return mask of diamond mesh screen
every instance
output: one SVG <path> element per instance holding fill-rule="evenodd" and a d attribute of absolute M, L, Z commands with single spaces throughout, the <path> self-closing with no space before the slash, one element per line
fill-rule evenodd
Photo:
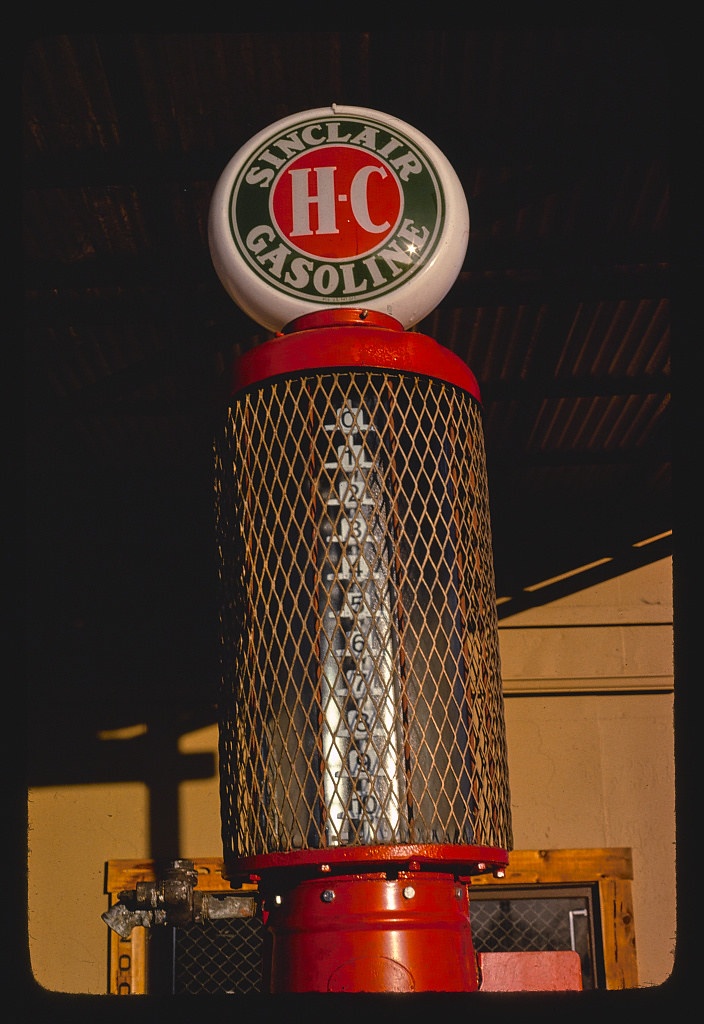
<path fill-rule="evenodd" d="M 241 994 L 262 991 L 263 946 L 263 926 L 257 919 L 218 920 L 174 929 L 174 961 L 172 970 L 174 994 L 207 994 L 226 993 Z"/>
<path fill-rule="evenodd" d="M 359 844 L 452 843 L 511 848 L 511 824 L 486 471 L 480 406 L 466 391 L 439 380 L 402 373 L 356 370 L 311 372 L 301 377 L 270 380 L 237 396 L 216 446 L 216 508 L 222 594 L 222 686 L 220 698 L 220 761 L 224 857 Z"/>

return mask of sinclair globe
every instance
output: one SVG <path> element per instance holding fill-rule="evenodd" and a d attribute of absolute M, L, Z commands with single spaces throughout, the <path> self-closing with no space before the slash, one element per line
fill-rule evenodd
<path fill-rule="evenodd" d="M 362 308 L 390 315 L 408 329 L 437 307 L 458 276 L 465 256 L 469 234 L 469 215 L 465 196 L 455 171 L 437 147 L 417 129 L 389 115 L 357 107 L 333 105 L 288 116 L 258 133 L 233 156 L 216 185 L 210 208 L 209 235 L 213 264 L 227 292 L 250 317 L 275 332 L 304 314 L 332 306 Z"/>

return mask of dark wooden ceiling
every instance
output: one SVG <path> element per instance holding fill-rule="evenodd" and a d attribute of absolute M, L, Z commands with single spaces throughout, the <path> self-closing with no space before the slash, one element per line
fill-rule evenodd
<path fill-rule="evenodd" d="M 206 228 L 211 191 L 229 159 L 248 138 L 284 115 L 336 102 L 384 111 L 413 124 L 436 143 L 456 168 L 467 196 L 472 226 L 466 259 L 457 282 L 437 309 L 417 326 L 467 361 L 479 381 L 483 398 L 497 583 L 502 615 L 670 553 L 669 536 L 642 546 L 641 542 L 671 530 L 669 143 L 669 68 L 658 33 L 618 29 L 474 31 L 155 33 L 81 33 L 38 37 L 28 43 L 22 67 L 24 340 L 26 357 L 29 663 L 31 691 L 65 726 L 90 711 L 91 728 L 109 728 L 139 720 L 141 711 L 176 707 L 207 720 L 215 700 L 217 627 L 212 516 L 212 437 L 225 405 L 232 356 L 268 337 L 225 294 L 210 261 Z M 565 579 L 540 590 L 525 589 L 558 575 Z"/>

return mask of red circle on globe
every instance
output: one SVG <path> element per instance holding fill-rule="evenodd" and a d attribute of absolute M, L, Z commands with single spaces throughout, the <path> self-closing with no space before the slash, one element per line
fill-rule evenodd
<path fill-rule="evenodd" d="M 270 201 L 271 216 L 282 235 L 295 249 L 314 257 L 341 261 L 365 255 L 384 243 L 394 232 L 402 212 L 403 196 L 400 184 L 393 169 L 377 156 L 359 147 L 340 145 L 328 145 L 309 150 L 287 165 L 273 184 Z"/>

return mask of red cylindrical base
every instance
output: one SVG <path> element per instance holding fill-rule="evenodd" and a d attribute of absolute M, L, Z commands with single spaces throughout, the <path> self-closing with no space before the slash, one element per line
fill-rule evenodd
<path fill-rule="evenodd" d="M 269 990 L 274 993 L 293 992 L 323 992 L 477 991 L 478 987 L 477 963 L 471 936 L 468 886 L 447 876 L 410 875 L 391 880 L 383 876 L 340 876 L 302 881 L 294 887 L 266 899 L 270 965 Z"/>

